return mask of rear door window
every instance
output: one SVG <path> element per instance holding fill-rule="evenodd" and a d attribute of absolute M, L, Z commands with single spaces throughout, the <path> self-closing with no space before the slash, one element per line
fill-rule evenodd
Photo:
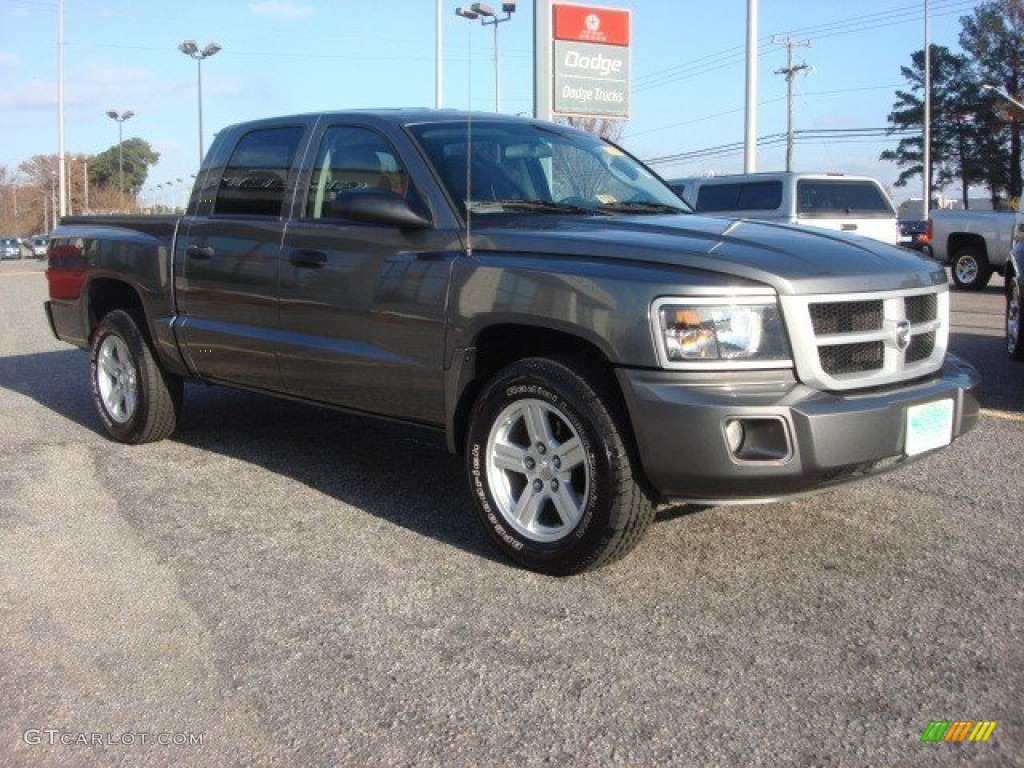
<path fill-rule="evenodd" d="M 886 217 L 896 216 L 894 210 L 882 191 L 877 185 L 869 181 L 843 180 L 799 180 L 797 185 L 798 205 L 797 209 L 798 215 L 806 217 L 838 218 L 854 216 L 863 218 Z"/>
<path fill-rule="evenodd" d="M 281 217 L 282 213 L 288 176 L 296 150 L 302 138 L 304 130 L 302 126 L 285 126 L 251 131 L 242 137 L 232 153 L 219 184 L 213 214 Z"/>

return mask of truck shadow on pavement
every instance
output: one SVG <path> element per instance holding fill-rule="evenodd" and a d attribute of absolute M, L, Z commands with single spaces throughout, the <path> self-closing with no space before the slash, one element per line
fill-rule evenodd
<path fill-rule="evenodd" d="M 479 525 L 467 494 L 462 459 L 448 454 L 440 433 L 247 392 L 187 384 L 184 405 L 176 433 L 167 441 L 246 462 L 307 486 L 327 496 L 405 528 L 486 559 L 507 563 Z M 49 411 L 109 441 L 94 410 L 88 388 L 88 355 L 78 349 L 0 358 L 0 388 L 27 396 Z M 162 450 L 163 443 L 130 448 L 134 451 Z M 222 480 L 226 488 L 236 481 L 226 475 Z"/>
<path fill-rule="evenodd" d="M 1024 363 L 1010 360 L 1006 352 L 1006 343 L 1002 336 L 955 332 L 950 335 L 950 351 L 976 368 L 981 375 L 982 381 L 979 402 L 983 408 L 1024 414 Z"/>
<path fill-rule="evenodd" d="M 95 415 L 88 388 L 88 355 L 83 351 L 69 347 L 64 350 L 17 356 L 0 356 L 0 388 L 17 392 L 34 400 L 49 410 L 77 424 L 99 434 L 105 434 Z"/>
<path fill-rule="evenodd" d="M 469 499 L 462 460 L 448 453 L 442 433 L 258 394 L 202 385 L 187 385 L 182 415 L 172 441 L 256 465 L 401 527 L 483 558 L 507 563 L 479 525 Z"/>

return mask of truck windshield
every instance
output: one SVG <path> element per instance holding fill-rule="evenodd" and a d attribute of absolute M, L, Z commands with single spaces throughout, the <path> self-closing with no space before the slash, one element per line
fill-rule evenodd
<path fill-rule="evenodd" d="M 688 206 L 652 172 L 617 147 L 588 134 L 551 125 L 517 121 L 480 120 L 413 125 L 408 128 L 424 150 L 452 199 L 476 215 L 519 213 L 543 213 L 597 215 L 689 212 Z"/>

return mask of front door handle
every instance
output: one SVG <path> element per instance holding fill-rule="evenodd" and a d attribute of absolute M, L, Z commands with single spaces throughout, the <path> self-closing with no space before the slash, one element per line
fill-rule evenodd
<path fill-rule="evenodd" d="M 307 250 L 294 250 L 289 257 L 289 261 L 297 267 L 308 268 L 321 268 L 327 263 L 327 257 L 325 253 L 319 251 Z"/>
<path fill-rule="evenodd" d="M 186 255 L 192 259 L 205 260 L 211 259 L 215 254 L 214 248 L 208 245 L 191 244 L 186 249 Z"/>

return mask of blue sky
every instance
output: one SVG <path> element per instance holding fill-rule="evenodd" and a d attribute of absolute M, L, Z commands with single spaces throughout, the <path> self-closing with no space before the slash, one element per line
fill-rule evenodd
<path fill-rule="evenodd" d="M 107 109 L 133 110 L 137 115 L 123 125 L 125 138 L 142 137 L 162 154 L 148 181 L 153 185 L 194 174 L 198 155 L 196 65 L 176 49 L 184 39 L 221 44 L 223 50 L 203 64 L 205 146 L 220 126 L 249 119 L 311 110 L 434 105 L 434 0 L 64 0 L 66 139 L 68 152 L 93 154 L 117 143 L 117 125 L 105 115 Z M 795 82 L 795 119 L 797 129 L 883 128 L 912 51 L 924 46 L 924 0 L 760 0 L 759 136 L 786 131 L 785 80 L 773 71 L 785 66 L 785 47 L 769 43 L 774 34 L 812 43 L 796 50 L 795 59 L 814 68 Z M 743 141 L 746 0 L 616 0 L 589 3 L 632 10 L 632 111 L 622 144 L 644 160 Z M 0 163 L 12 172 L 31 155 L 56 153 L 57 0 L 0 0 Z M 492 30 L 454 15 L 458 0 L 445 0 L 443 7 L 444 107 L 491 110 L 494 98 Z M 517 13 L 500 28 L 503 112 L 532 111 L 533 2 L 519 0 Z M 797 144 L 794 169 L 865 173 L 891 184 L 898 168 L 876 159 L 895 139 L 829 139 Z M 972 0 L 931 0 L 931 41 L 958 51 L 959 20 L 978 4 Z M 667 177 L 742 170 L 742 151 L 658 168 Z M 784 166 L 784 145 L 758 151 L 758 170 L 778 170 Z M 896 201 L 920 194 L 919 186 L 893 190 Z"/>

